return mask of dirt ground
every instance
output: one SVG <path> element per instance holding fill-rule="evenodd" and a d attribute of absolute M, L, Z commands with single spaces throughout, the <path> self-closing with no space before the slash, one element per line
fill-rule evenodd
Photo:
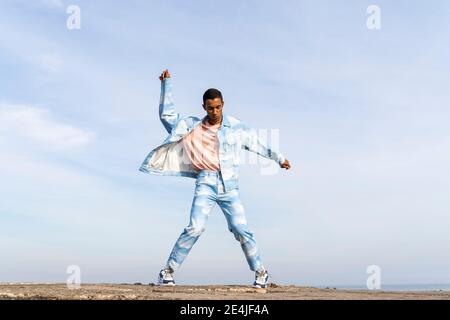
<path fill-rule="evenodd" d="M 386 299 L 390 300 L 421 299 L 443 299 L 450 300 L 450 291 L 422 291 L 414 292 L 368 291 L 325 289 L 321 289 L 309 287 L 271 285 L 268 289 L 254 289 L 248 286 L 230 285 L 188 286 L 179 285 L 172 287 L 164 287 L 136 284 L 83 284 L 79 289 L 70 289 L 64 284 L 0 284 L 0 299 L 30 299 L 69 300 L 73 299 L 80 300 L 102 300 L 106 299 L 121 300 L 182 300 L 186 299 L 195 300 L 249 300 L 294 300 L 329 299 L 335 300 L 364 299 Z"/>

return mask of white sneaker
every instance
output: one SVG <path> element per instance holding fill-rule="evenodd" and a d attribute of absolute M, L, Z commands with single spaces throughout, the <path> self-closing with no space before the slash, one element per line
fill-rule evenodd
<path fill-rule="evenodd" d="M 265 270 L 264 270 L 261 272 L 256 271 L 255 274 L 255 280 L 253 284 L 253 287 L 256 288 L 267 288 L 269 283 L 268 284 L 269 275 L 267 271 Z"/>
<path fill-rule="evenodd" d="M 159 274 L 158 277 L 157 285 L 168 286 L 166 285 L 174 286 L 175 284 L 175 282 L 173 278 L 173 270 L 170 268 L 164 268 L 166 269 L 162 269 Z"/>

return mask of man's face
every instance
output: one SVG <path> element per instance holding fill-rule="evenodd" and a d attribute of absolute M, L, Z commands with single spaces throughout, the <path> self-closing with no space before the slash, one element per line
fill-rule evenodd
<path fill-rule="evenodd" d="M 219 121 L 222 117 L 222 111 L 224 103 L 221 98 L 216 98 L 212 99 L 207 99 L 203 105 L 203 107 L 207 113 L 210 120 L 214 122 Z"/>

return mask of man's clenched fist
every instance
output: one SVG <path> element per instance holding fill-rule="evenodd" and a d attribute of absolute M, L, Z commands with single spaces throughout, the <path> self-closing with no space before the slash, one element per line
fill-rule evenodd
<path fill-rule="evenodd" d="M 159 78 L 162 82 L 165 78 L 170 78 L 170 74 L 168 70 L 169 69 L 165 69 L 159 77 Z"/>
<path fill-rule="evenodd" d="M 280 166 L 281 168 L 285 168 L 286 170 L 290 169 L 291 166 L 290 165 L 289 161 L 286 159 Z"/>

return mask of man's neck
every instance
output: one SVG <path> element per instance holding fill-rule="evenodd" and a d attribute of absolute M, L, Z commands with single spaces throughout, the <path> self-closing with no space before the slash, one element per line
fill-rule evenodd
<path fill-rule="evenodd" d="M 206 118 L 206 122 L 210 125 L 214 125 L 221 124 L 223 119 L 223 115 L 222 117 L 219 121 L 215 123 L 211 123 L 209 118 L 208 115 Z"/>

